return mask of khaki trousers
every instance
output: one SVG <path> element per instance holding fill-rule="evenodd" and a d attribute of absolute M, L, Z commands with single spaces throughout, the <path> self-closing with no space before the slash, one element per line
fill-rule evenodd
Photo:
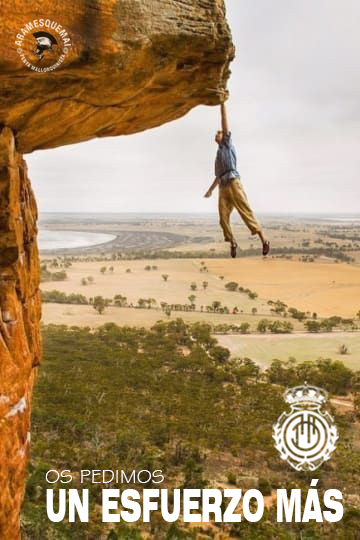
<path fill-rule="evenodd" d="M 234 208 L 236 209 L 247 226 L 253 235 L 258 233 L 261 231 L 261 227 L 257 221 L 251 209 L 239 178 L 236 178 L 224 186 L 219 185 L 219 208 L 220 222 L 224 235 L 225 241 L 235 243 L 235 239 L 230 224 L 230 215 Z"/>

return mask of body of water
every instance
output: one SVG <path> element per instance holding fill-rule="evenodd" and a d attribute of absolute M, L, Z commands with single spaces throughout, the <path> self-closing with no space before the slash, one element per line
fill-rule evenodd
<path fill-rule="evenodd" d="M 64 249 L 84 247 L 99 245 L 114 240 L 117 236 L 109 234 L 75 231 L 57 231 L 40 229 L 38 238 L 40 250 L 47 250 Z"/>

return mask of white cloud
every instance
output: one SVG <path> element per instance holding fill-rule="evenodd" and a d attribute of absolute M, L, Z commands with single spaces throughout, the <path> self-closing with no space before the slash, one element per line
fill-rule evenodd
<path fill-rule="evenodd" d="M 234 139 L 237 145 L 240 171 L 251 201 L 257 211 L 286 212 L 290 211 L 357 212 L 360 193 L 358 177 L 359 166 L 360 110 L 358 97 L 360 92 L 359 49 L 360 37 L 357 25 L 360 15 L 360 4 L 354 0 L 302 0 L 256 0 L 227 0 L 228 14 L 237 48 L 237 57 L 232 66 L 231 99 L 228 105 Z M 153 211 L 204 212 L 216 210 L 216 199 L 206 200 L 201 196 L 213 178 L 213 163 L 216 150 L 213 137 L 219 121 L 217 108 L 199 107 L 178 121 L 134 136 L 96 140 L 73 146 L 37 152 L 27 157 L 31 176 L 41 211 L 76 211 L 149 212 Z"/>

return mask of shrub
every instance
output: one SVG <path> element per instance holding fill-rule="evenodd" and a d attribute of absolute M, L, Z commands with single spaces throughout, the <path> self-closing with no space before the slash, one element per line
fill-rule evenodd
<path fill-rule="evenodd" d="M 225 288 L 229 291 L 234 292 L 238 290 L 239 284 L 235 282 L 229 282 L 225 284 Z"/>
<path fill-rule="evenodd" d="M 260 492 L 261 492 L 263 496 L 267 496 L 271 495 L 272 491 L 271 485 L 269 481 L 267 479 L 260 477 L 258 481 L 258 488 Z"/>
<path fill-rule="evenodd" d="M 339 348 L 338 352 L 340 353 L 338 354 L 345 355 L 349 354 L 349 350 L 347 346 L 344 344 L 342 344 Z"/>
<path fill-rule="evenodd" d="M 237 480 L 236 476 L 233 472 L 229 472 L 227 476 L 227 482 L 232 485 L 236 486 L 237 484 Z"/>

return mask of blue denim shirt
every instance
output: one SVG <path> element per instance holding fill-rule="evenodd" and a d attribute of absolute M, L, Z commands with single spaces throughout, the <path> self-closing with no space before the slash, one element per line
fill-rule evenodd
<path fill-rule="evenodd" d="M 236 151 L 231 138 L 231 133 L 229 132 L 228 134 L 224 135 L 223 140 L 219 146 L 216 157 L 215 166 L 215 175 L 219 180 L 220 185 L 223 186 L 228 184 L 235 178 L 240 178 L 240 174 L 237 170 L 237 162 Z"/>

